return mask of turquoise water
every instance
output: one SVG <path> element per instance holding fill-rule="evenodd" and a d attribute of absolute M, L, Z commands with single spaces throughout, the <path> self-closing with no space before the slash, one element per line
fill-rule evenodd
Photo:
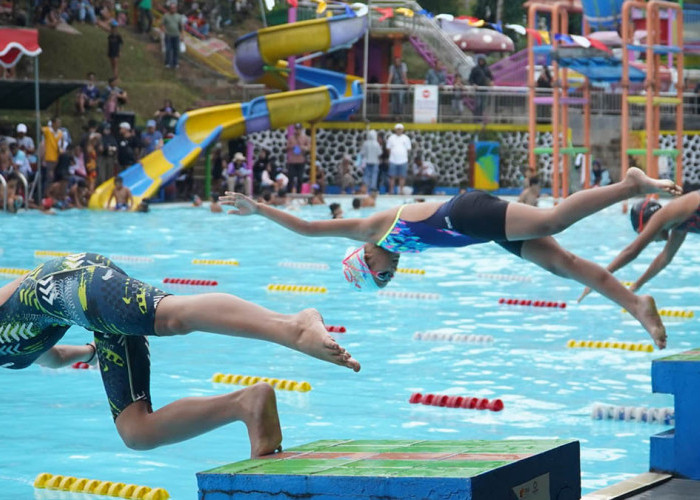
<path fill-rule="evenodd" d="M 650 342 L 642 328 L 618 307 L 595 293 L 580 306 L 574 303 L 582 287 L 523 262 L 492 244 L 402 256 L 400 267 L 425 268 L 426 276 L 398 275 L 390 290 L 438 293 L 442 299 L 427 301 L 372 296 L 349 291 L 338 266 L 349 240 L 301 238 L 259 217 L 239 218 L 184 206 L 156 208 L 149 214 L 98 213 L 71 211 L 52 217 L 31 213 L 2 217 L 1 267 L 31 267 L 42 261 L 34 257 L 34 250 L 84 251 L 154 257 L 154 263 L 118 263 L 132 275 L 177 293 L 201 293 L 210 287 L 167 287 L 161 279 L 171 277 L 219 280 L 216 290 L 235 294 L 281 312 L 292 313 L 309 306 L 318 307 L 329 324 L 346 326 L 348 332 L 335 336 L 364 366 L 359 374 L 262 342 L 204 334 L 151 340 L 153 404 L 157 408 L 181 397 L 219 394 L 237 387 L 210 382 L 215 372 L 276 377 L 310 382 L 314 389 L 307 393 L 277 392 L 286 447 L 321 439 L 468 439 L 573 438 L 581 440 L 583 492 L 589 492 L 648 470 L 649 436 L 667 429 L 663 425 L 591 420 L 590 410 L 593 403 L 670 408 L 673 397 L 650 393 L 650 363 L 659 353 L 565 348 L 568 338 Z M 127 450 L 115 431 L 97 370 L 50 370 L 34 366 L 22 371 L 0 370 L 0 498 L 61 498 L 60 493 L 32 489 L 32 482 L 40 471 L 166 488 L 175 499 L 196 498 L 196 472 L 246 458 L 249 448 L 244 426 L 239 422 L 183 443 L 145 452 Z M 618 205 L 579 223 L 557 237 L 566 248 L 605 264 L 634 236 Z M 679 252 L 670 268 L 645 290 L 655 295 L 659 306 L 698 310 L 698 289 L 692 269 L 700 263 L 691 240 Z M 503 399 L 506 408 L 500 413 L 410 405 L 407 398 L 416 391 Z M 494 336 L 493 344 L 440 343 L 411 340 L 415 331 L 437 330 Z M 695 320 L 667 320 L 670 353 L 695 347 Z M 565 310 L 498 305 L 499 297 L 568 301 Z M 269 293 L 265 290 L 269 283 L 327 286 L 328 294 Z M 619 274 L 620 280 L 638 277 L 661 247 L 653 247 Z M 328 263 L 329 271 L 280 268 L 279 261 Z M 192 258 L 237 259 L 241 266 L 193 266 Z M 477 273 L 514 274 L 531 277 L 531 282 L 498 281 L 479 277 Z M 294 213 L 309 219 L 327 218 L 328 207 L 299 207 Z M 73 328 L 64 339 L 69 344 L 89 341 L 89 332 Z M 350 198 L 342 198 L 346 215 L 351 215 Z M 381 198 L 381 208 L 403 201 Z"/>

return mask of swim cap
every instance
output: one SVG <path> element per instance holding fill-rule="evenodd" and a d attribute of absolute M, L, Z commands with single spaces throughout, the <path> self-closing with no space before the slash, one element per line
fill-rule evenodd
<path fill-rule="evenodd" d="M 342 262 L 344 275 L 347 282 L 357 291 L 376 291 L 380 289 L 375 280 L 370 268 L 366 263 L 364 245 L 356 249 L 349 247 L 346 252 L 345 257 Z"/>
<path fill-rule="evenodd" d="M 655 212 L 663 207 L 656 201 L 651 198 L 647 198 L 636 203 L 630 210 L 630 218 L 633 229 L 638 233 L 642 231 L 644 226 Z"/>

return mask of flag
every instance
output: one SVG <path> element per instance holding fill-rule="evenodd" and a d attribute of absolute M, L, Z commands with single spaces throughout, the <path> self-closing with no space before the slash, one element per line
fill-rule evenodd
<path fill-rule="evenodd" d="M 554 39 L 557 41 L 566 43 L 571 44 L 575 43 L 573 39 L 570 35 L 566 34 L 560 34 L 558 33 L 554 35 Z"/>
<path fill-rule="evenodd" d="M 590 38 L 591 37 L 586 37 L 592 47 L 604 51 L 608 53 L 611 53 L 611 51 L 605 44 L 598 40 Z"/>
<path fill-rule="evenodd" d="M 550 34 L 549 32 L 545 30 L 540 30 L 539 33 L 544 44 L 551 44 Z"/>
<path fill-rule="evenodd" d="M 287 0 L 287 2 L 290 6 L 294 8 L 298 7 L 298 0 Z"/>
<path fill-rule="evenodd" d="M 526 35 L 527 31 L 525 27 L 520 25 L 512 24 L 506 24 L 505 27 L 506 28 L 510 29 L 521 35 Z"/>
<path fill-rule="evenodd" d="M 587 48 L 591 46 L 591 43 L 589 39 L 583 36 L 577 35 L 570 35 L 574 43 L 575 43 L 582 47 Z"/>
<path fill-rule="evenodd" d="M 392 8 L 383 8 L 375 7 L 375 10 L 381 13 L 382 15 L 378 20 L 378 22 L 382 22 L 394 16 L 394 13 Z"/>
<path fill-rule="evenodd" d="M 423 9 L 417 12 L 418 15 L 422 15 L 430 19 L 434 18 L 434 16 L 432 13 L 425 9 Z"/>
<path fill-rule="evenodd" d="M 543 43 L 543 40 L 541 34 L 538 30 L 535 30 L 530 28 L 526 28 L 526 33 L 532 36 L 534 40 L 535 43 L 539 45 Z"/>
<path fill-rule="evenodd" d="M 404 15 L 406 17 L 410 18 L 414 17 L 414 11 L 408 8 L 402 7 L 401 8 L 394 9 L 396 13 Z"/>

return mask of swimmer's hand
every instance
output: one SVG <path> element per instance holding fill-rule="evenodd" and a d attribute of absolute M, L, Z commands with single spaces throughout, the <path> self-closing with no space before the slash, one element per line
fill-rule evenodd
<path fill-rule="evenodd" d="M 219 198 L 219 202 L 223 205 L 230 205 L 234 207 L 234 209 L 228 211 L 229 214 L 243 215 L 243 216 L 255 214 L 258 212 L 258 203 L 243 194 L 227 191 L 224 196 Z"/>
<path fill-rule="evenodd" d="M 586 287 L 581 295 L 577 300 L 577 303 L 581 303 L 582 300 L 591 292 L 591 288 L 590 287 Z"/>

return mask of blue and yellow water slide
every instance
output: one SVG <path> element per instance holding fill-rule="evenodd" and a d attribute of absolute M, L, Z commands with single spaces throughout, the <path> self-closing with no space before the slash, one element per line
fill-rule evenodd
<path fill-rule="evenodd" d="M 363 35 L 369 26 L 366 7 L 356 11 L 348 9 L 344 14 L 327 18 L 305 21 L 262 29 L 240 38 L 236 43 L 235 67 L 242 79 L 248 83 L 259 82 L 285 91 L 256 98 L 248 102 L 207 107 L 188 112 L 182 115 L 176 126 L 174 137 L 161 149 L 146 156 L 119 175 L 133 194 L 135 207 L 144 199 L 154 196 L 161 187 L 179 176 L 181 171 L 190 166 L 207 147 L 219 140 L 226 140 L 262 130 L 281 128 L 297 122 L 312 122 L 327 119 L 344 119 L 361 105 L 362 99 L 362 80 L 356 77 L 320 69 L 297 66 L 295 70 L 295 91 L 287 91 L 288 67 L 284 59 L 294 55 L 310 52 L 323 52 L 351 44 Z M 95 209 L 105 209 L 114 185 L 113 178 L 98 186 L 90 200 L 89 207 Z"/>

